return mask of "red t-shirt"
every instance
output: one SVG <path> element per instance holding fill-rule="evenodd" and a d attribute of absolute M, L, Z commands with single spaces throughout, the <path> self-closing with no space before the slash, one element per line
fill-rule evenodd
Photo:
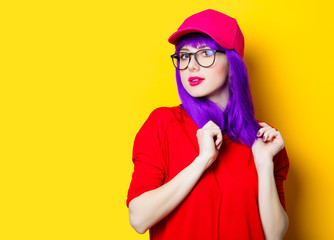
<path fill-rule="evenodd" d="M 150 229 L 150 238 L 154 240 L 188 240 L 224 239 L 233 240 L 259 240 L 264 239 L 258 205 L 258 178 L 251 148 L 245 145 L 231 141 L 227 136 L 223 135 L 224 141 L 216 160 L 203 174 L 192 190 L 182 202 L 167 216 Z M 159 187 L 172 179 L 198 156 L 199 150 L 196 134 L 198 128 L 181 105 L 174 107 L 161 107 L 154 110 L 150 115 L 137 134 L 134 142 L 133 153 L 134 170 L 127 198 L 127 207 L 131 200 L 145 192 Z M 286 178 L 289 167 L 289 160 L 284 147 L 274 158 L 274 174 L 279 197 L 282 205 L 285 210 L 283 182 Z"/>

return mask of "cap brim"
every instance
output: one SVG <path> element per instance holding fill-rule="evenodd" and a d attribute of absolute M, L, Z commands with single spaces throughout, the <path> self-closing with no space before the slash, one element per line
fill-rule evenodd
<path fill-rule="evenodd" d="M 210 36 L 210 34 L 206 33 L 208 32 L 202 30 L 198 28 L 187 28 L 183 29 L 179 31 L 177 31 L 170 36 L 168 40 L 169 43 L 176 45 L 180 37 L 181 37 L 186 34 L 196 32 L 201 32 L 206 34 Z"/>

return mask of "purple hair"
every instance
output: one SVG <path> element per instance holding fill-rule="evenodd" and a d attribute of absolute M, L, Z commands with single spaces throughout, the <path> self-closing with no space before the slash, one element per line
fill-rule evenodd
<path fill-rule="evenodd" d="M 257 137 L 256 135 L 259 129 L 261 128 L 254 117 L 254 109 L 248 79 L 246 66 L 243 60 L 236 51 L 223 48 L 219 44 L 206 34 L 200 33 L 191 33 L 185 35 L 180 39 L 175 47 L 175 52 L 177 52 L 184 46 L 190 46 L 196 48 L 199 46 L 205 45 L 213 49 L 220 50 L 224 50 L 229 64 L 229 75 L 227 81 L 229 88 L 229 100 L 223 112 L 215 103 L 204 97 L 196 98 L 191 96 L 184 88 L 182 84 L 179 70 L 176 68 L 176 77 L 178 92 L 182 105 L 188 114 L 199 128 L 202 128 L 210 119 L 221 128 L 223 134 L 227 135 L 232 141 L 244 144 L 250 147 L 252 146 Z"/>

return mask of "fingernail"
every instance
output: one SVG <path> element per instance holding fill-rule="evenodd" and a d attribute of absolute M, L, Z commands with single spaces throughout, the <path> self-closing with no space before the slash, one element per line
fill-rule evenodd
<path fill-rule="evenodd" d="M 260 132 L 259 133 L 258 131 L 257 136 L 260 136 Z"/>

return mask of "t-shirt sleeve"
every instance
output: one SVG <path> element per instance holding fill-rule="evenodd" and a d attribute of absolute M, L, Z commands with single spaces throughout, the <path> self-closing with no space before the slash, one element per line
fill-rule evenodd
<path fill-rule="evenodd" d="M 166 141 L 163 122 L 164 116 L 164 108 L 158 108 L 153 111 L 140 129 L 135 138 L 133 147 L 132 158 L 134 165 L 134 170 L 132 176 L 132 178 L 128 192 L 126 204 L 128 207 L 131 200 L 146 192 L 159 187 L 164 183 L 165 175 L 165 156 L 164 152 Z"/>
<path fill-rule="evenodd" d="M 285 211 L 286 211 L 285 196 L 284 194 L 283 181 L 286 180 L 289 168 L 289 160 L 285 147 L 282 150 L 275 155 L 273 160 L 274 162 L 274 173 L 275 181 L 280 201 Z"/>

